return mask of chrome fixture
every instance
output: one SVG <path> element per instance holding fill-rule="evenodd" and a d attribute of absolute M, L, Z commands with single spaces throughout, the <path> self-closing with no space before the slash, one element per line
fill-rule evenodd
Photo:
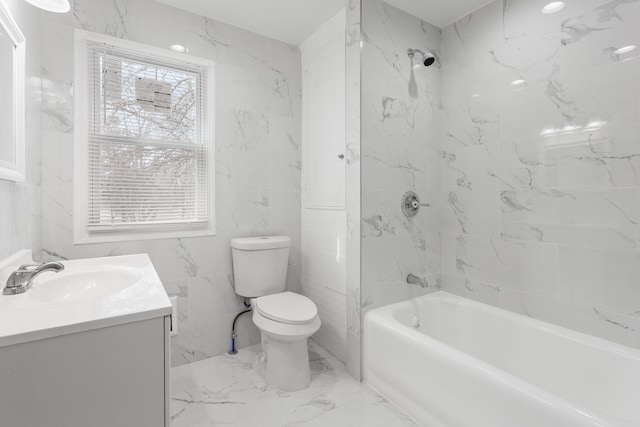
<path fill-rule="evenodd" d="M 412 191 L 408 191 L 403 194 L 401 201 L 401 207 L 403 214 L 407 217 L 411 217 L 415 216 L 418 212 L 420 207 L 423 206 L 427 207 L 430 206 L 428 203 L 420 203 L 420 199 L 416 193 Z"/>
<path fill-rule="evenodd" d="M 409 284 L 413 284 L 418 285 L 424 288 L 428 288 L 428 284 L 426 280 L 416 276 L 412 274 L 408 274 L 406 278 L 406 282 Z"/>
<path fill-rule="evenodd" d="M 412 326 L 417 329 L 420 328 L 420 327 L 422 323 L 420 319 L 416 316 L 413 316 L 412 319 Z"/>
<path fill-rule="evenodd" d="M 59 262 L 44 262 L 39 264 L 26 264 L 22 265 L 10 275 L 3 290 L 3 295 L 12 295 L 24 293 L 32 286 L 33 279 L 40 274 L 47 271 L 59 272 L 59 271 L 64 270 L 64 265 Z"/>
<path fill-rule="evenodd" d="M 434 54 L 429 51 L 423 51 L 419 49 L 413 49 L 409 48 L 407 51 L 409 58 L 413 59 L 416 53 L 421 56 L 421 64 L 426 67 L 428 67 L 435 63 L 436 58 Z"/>

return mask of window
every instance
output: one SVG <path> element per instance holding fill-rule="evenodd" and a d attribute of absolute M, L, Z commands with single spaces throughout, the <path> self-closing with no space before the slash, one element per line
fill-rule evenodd
<path fill-rule="evenodd" d="M 214 154 L 212 121 L 213 111 L 213 62 L 134 43 L 81 31 L 76 31 L 76 108 L 74 193 L 75 201 L 74 243 L 85 243 L 214 234 L 213 172 Z"/>

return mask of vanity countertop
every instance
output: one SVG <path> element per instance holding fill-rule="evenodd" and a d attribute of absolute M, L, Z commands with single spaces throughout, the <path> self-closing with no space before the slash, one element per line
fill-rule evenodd
<path fill-rule="evenodd" d="M 16 295 L 0 295 L 0 347 L 144 320 L 171 314 L 172 306 L 152 263 L 147 254 L 120 256 L 62 261 L 65 269 L 58 273 L 46 272 L 35 278 L 32 287 L 24 293 Z M 0 284 L 3 288 L 8 275 L 20 265 L 31 261 L 31 251 L 22 251 L 0 263 Z"/>

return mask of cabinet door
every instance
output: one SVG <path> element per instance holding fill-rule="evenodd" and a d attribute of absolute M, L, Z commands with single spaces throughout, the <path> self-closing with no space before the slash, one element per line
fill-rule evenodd
<path fill-rule="evenodd" d="M 0 348 L 0 425 L 15 427 L 47 426 L 52 427 L 90 426 L 95 427 L 153 427 L 166 426 L 166 399 L 165 376 L 167 371 L 165 319 L 161 318 L 146 320 Z"/>
<path fill-rule="evenodd" d="M 345 28 L 344 10 L 325 24 L 302 45 L 303 88 L 302 151 L 303 203 L 304 207 L 325 207 L 344 208 L 345 202 Z"/>

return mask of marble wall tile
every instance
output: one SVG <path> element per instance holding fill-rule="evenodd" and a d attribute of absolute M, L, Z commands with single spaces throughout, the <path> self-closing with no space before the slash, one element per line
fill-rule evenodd
<path fill-rule="evenodd" d="M 441 57 L 441 35 L 439 29 L 380 0 L 364 0 L 362 4 L 362 23 L 363 45 L 362 49 L 361 126 L 361 260 L 361 316 L 371 309 L 415 297 L 436 290 L 440 287 L 440 208 L 441 201 L 440 142 L 441 127 L 440 92 L 441 60 L 430 67 L 414 67 L 406 52 L 409 48 L 433 51 L 437 58 Z M 424 205 L 416 216 L 408 218 L 403 215 L 400 205 L 402 195 L 409 190 L 416 191 Z M 425 281 L 426 287 L 406 283 L 407 274 L 413 274 Z"/>
<path fill-rule="evenodd" d="M 443 289 L 550 322 L 636 347 L 640 346 L 640 330 L 637 323 L 638 273 L 640 266 L 638 242 L 638 143 L 640 139 L 640 51 L 617 55 L 613 52 L 621 46 L 639 45 L 640 0 L 570 2 L 556 14 L 539 13 L 545 2 L 524 0 L 495 1 L 442 30 L 442 145 L 440 153 L 442 168 L 441 207 L 442 211 L 441 268 Z M 518 78 L 525 81 L 518 85 L 510 84 Z"/>
<path fill-rule="evenodd" d="M 640 316 L 640 289 L 637 285 L 640 281 L 640 256 L 637 251 L 614 251 L 566 246 L 560 246 L 559 251 L 559 268 L 558 295 L 562 297 L 584 305 L 591 306 L 631 316 Z"/>
<path fill-rule="evenodd" d="M 561 243 L 580 246 L 615 249 L 635 248 L 637 244 L 636 236 L 638 219 L 638 207 L 637 190 L 633 188 L 620 188 L 616 189 L 585 191 L 562 191 L 558 190 L 544 191 L 535 190 L 505 191 L 501 193 L 502 231 L 505 235 L 518 239 L 552 243 Z"/>
<path fill-rule="evenodd" d="M 558 248 L 554 246 L 531 242 L 519 242 L 486 236 L 456 235 L 455 240 L 455 270 L 458 276 L 482 281 L 493 284 L 512 287 L 539 293 L 552 294 L 556 293 L 556 279 L 558 268 Z"/>
<path fill-rule="evenodd" d="M 581 13 L 565 15 L 561 23 L 562 45 L 562 67 L 567 73 L 576 74 L 587 69 L 595 68 L 625 60 L 638 57 L 640 52 L 635 51 L 619 55 L 614 53 L 616 49 L 624 46 L 633 45 L 640 46 L 640 36 L 637 31 L 637 24 L 640 19 L 640 3 L 633 1 L 613 1 L 597 1 L 590 7 L 582 7 Z"/>
<path fill-rule="evenodd" d="M 408 274 L 413 274 L 425 280 L 430 287 L 437 287 L 439 283 L 438 273 L 439 269 L 440 239 L 438 233 L 426 233 L 422 234 L 413 234 L 405 236 L 396 236 L 379 238 L 367 240 L 362 249 L 362 283 L 388 282 L 404 283 Z"/>
<path fill-rule="evenodd" d="M 497 191 L 470 191 L 464 190 L 445 192 L 441 193 L 442 198 L 440 205 L 442 211 L 441 216 L 441 231 L 444 232 L 460 234 L 478 234 L 498 236 L 500 232 L 500 193 Z"/>
<path fill-rule="evenodd" d="M 448 110 L 442 116 L 443 121 L 442 126 L 446 129 L 447 143 L 443 144 L 443 148 L 450 148 L 471 146 L 477 144 L 499 143 L 501 125 L 500 116 L 500 106 L 501 96 L 482 97 L 481 93 L 474 93 L 467 99 L 468 94 L 464 93 L 458 98 L 461 102 L 453 109 Z M 443 89 L 453 87 L 455 83 L 448 84 L 443 81 Z M 449 79 L 454 78 L 449 75 Z"/>
<path fill-rule="evenodd" d="M 415 217 L 404 217 L 400 205 L 401 197 L 405 190 L 400 188 L 395 191 L 379 191 L 363 189 L 362 198 L 362 239 L 395 236 L 406 236 L 428 232 L 437 232 L 439 228 L 440 211 L 439 206 L 439 192 L 424 192 L 419 195 L 422 203 L 430 203 L 428 207 L 423 206 Z M 363 169 L 368 164 L 363 162 Z"/>
<path fill-rule="evenodd" d="M 460 277 L 447 274 L 443 272 L 441 276 L 441 284 L 442 288 L 449 292 L 468 298 L 487 304 L 499 307 L 500 305 L 500 286 L 473 279 L 466 277 Z"/>
<path fill-rule="evenodd" d="M 234 294 L 230 239 L 252 235 L 281 234 L 290 236 L 292 240 L 286 288 L 296 291 L 300 288 L 300 134 L 301 98 L 300 53 L 298 48 L 219 22 L 169 7 L 151 0 L 117 0 L 103 1 L 75 0 L 71 14 L 62 15 L 44 14 L 42 24 L 47 37 L 43 37 L 43 126 L 46 144 L 43 148 L 43 221 L 45 254 L 66 258 L 78 258 L 144 252 L 149 254 L 169 294 L 179 296 L 180 334 L 172 340 L 173 365 L 186 363 L 229 351 L 232 318 L 243 308 L 241 299 Z M 216 132 L 216 236 L 83 245 L 74 245 L 72 241 L 73 137 L 73 31 L 77 28 L 165 48 L 174 43 L 186 45 L 192 55 L 215 60 Z M 259 334 L 248 315 L 238 325 L 238 347 L 259 342 Z"/>
<path fill-rule="evenodd" d="M 345 71 L 345 154 L 346 165 L 345 170 L 346 245 L 346 352 L 345 359 L 347 372 L 357 379 L 361 379 L 361 243 L 361 100 L 361 50 L 364 42 L 361 29 L 361 19 L 362 7 L 361 0 L 348 0 L 346 4 Z"/>
<path fill-rule="evenodd" d="M 500 294 L 500 307 L 514 312 L 578 331 L 636 348 L 640 347 L 640 342 L 638 338 L 638 331 L 640 331 L 640 318 L 627 316 L 614 311 L 610 311 L 587 306 L 568 300 L 515 290 L 510 288 L 502 288 Z"/>

